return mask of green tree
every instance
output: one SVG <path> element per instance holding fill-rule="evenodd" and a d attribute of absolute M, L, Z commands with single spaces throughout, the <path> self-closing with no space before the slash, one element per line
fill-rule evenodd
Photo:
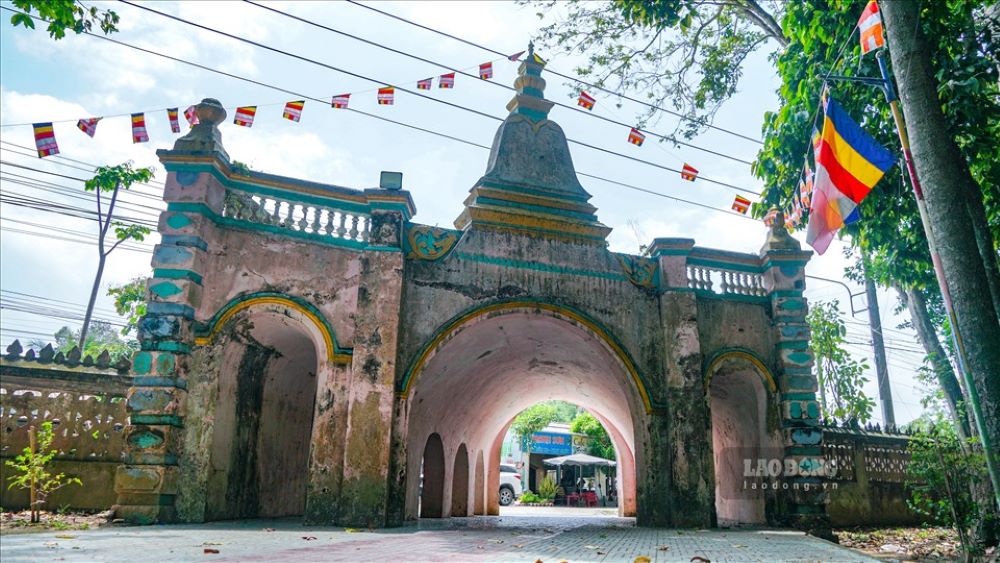
<path fill-rule="evenodd" d="M 146 313 L 147 294 L 146 289 L 146 277 L 138 276 L 126 283 L 117 285 L 111 285 L 108 290 L 108 295 L 114 298 L 114 304 L 116 312 L 127 319 L 127 325 L 121 329 L 121 334 L 126 335 L 136 330 L 138 322 Z"/>
<path fill-rule="evenodd" d="M 15 26 L 22 25 L 27 28 L 35 29 L 34 17 L 48 23 L 47 31 L 52 38 L 58 40 L 64 37 L 68 29 L 78 34 L 91 31 L 96 23 L 105 35 L 118 31 L 117 26 L 120 17 L 112 10 L 100 10 L 95 7 L 87 7 L 77 0 L 13 0 L 14 7 L 24 12 L 12 14 L 10 22 Z M 38 13 L 35 17 L 31 15 L 33 11 Z"/>
<path fill-rule="evenodd" d="M 593 415 L 585 411 L 581 411 L 572 421 L 570 428 L 572 432 L 586 434 L 590 439 L 590 443 L 588 449 L 588 453 L 593 456 L 600 457 L 605 459 L 614 460 L 616 456 L 614 447 L 606 430 L 600 422 Z"/>
<path fill-rule="evenodd" d="M 88 334 L 86 344 L 81 350 L 81 356 L 89 355 L 95 358 L 102 352 L 107 350 L 113 361 L 123 356 L 131 356 L 139 347 L 137 340 L 124 338 L 111 324 L 104 321 L 94 321 Z M 69 326 L 63 326 L 54 335 L 54 347 L 56 351 L 67 353 L 79 345 L 79 331 L 73 331 Z M 33 340 L 30 345 L 37 348 L 44 347 L 47 343 L 41 340 Z"/>
<path fill-rule="evenodd" d="M 54 437 L 52 421 L 44 421 L 37 433 L 34 426 L 29 427 L 29 446 L 12 460 L 7 460 L 5 464 L 14 470 L 14 474 L 7 478 L 10 482 L 9 489 L 16 488 L 29 490 L 29 502 L 31 514 L 31 523 L 39 523 L 39 509 L 46 502 L 48 495 L 54 491 L 71 484 L 83 485 L 79 478 L 67 478 L 64 473 L 53 474 L 49 470 L 49 466 L 58 451 L 50 448 Z"/>
<path fill-rule="evenodd" d="M 841 316 L 838 301 L 812 303 L 807 317 L 811 332 L 810 347 L 814 355 L 821 400 L 823 416 L 845 422 L 855 422 L 861 424 L 869 422 L 875 402 L 864 394 L 863 387 L 869 380 L 865 374 L 869 367 L 864 359 L 857 362 L 845 348 L 846 326 Z"/>
<path fill-rule="evenodd" d="M 549 403 L 538 403 L 526 409 L 516 416 L 511 425 L 512 428 L 525 448 L 525 451 L 530 461 L 532 437 L 533 434 L 540 431 L 555 420 L 557 412 L 555 407 Z"/>
<path fill-rule="evenodd" d="M 141 241 L 151 232 L 150 228 L 141 225 L 124 223 L 115 219 L 114 210 L 120 190 L 128 190 L 133 184 L 148 182 L 153 176 L 154 168 L 134 168 L 130 161 L 116 166 L 102 166 L 97 168 L 95 176 L 85 182 L 85 190 L 95 192 L 98 224 L 98 265 L 79 338 L 79 347 L 84 350 L 91 319 L 107 258 L 121 244 L 129 240 Z M 102 193 L 110 193 L 107 210 L 102 209 Z M 106 240 L 112 227 L 114 228 L 115 241 L 108 247 Z"/>

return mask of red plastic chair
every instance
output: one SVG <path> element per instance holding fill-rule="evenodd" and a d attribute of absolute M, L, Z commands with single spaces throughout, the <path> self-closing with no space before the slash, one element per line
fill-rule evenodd
<path fill-rule="evenodd" d="M 598 507 L 599 501 L 596 492 L 592 491 L 588 491 L 583 493 L 582 497 L 584 502 L 587 507 Z"/>
<path fill-rule="evenodd" d="M 576 493 L 571 493 L 566 495 L 566 506 L 578 506 L 581 499 L 580 495 Z"/>

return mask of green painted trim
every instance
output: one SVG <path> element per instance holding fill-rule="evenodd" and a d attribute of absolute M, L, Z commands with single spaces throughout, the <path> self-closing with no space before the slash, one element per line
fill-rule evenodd
<path fill-rule="evenodd" d="M 459 252 L 454 252 L 457 259 L 500 266 L 553 273 L 575 275 L 629 282 L 628 278 L 624 273 L 599 272 L 559 266 L 537 262 L 528 261 Z"/>
<path fill-rule="evenodd" d="M 698 266 L 749 273 L 763 273 L 764 269 L 758 265 L 749 265 L 740 263 L 728 262 L 693 256 L 688 258 L 687 264 L 693 266 Z"/>
<path fill-rule="evenodd" d="M 803 268 L 809 261 L 809 259 L 775 259 L 771 257 L 766 257 L 762 265 L 764 269 L 769 269 L 773 267 L 792 266 Z"/>
<path fill-rule="evenodd" d="M 183 269 L 155 268 L 153 271 L 153 278 L 180 279 L 186 279 L 192 281 L 198 285 L 202 285 L 203 281 L 202 275 L 194 271 Z"/>
<path fill-rule="evenodd" d="M 382 245 L 369 245 L 364 247 L 364 250 L 369 251 L 402 252 L 402 248 L 390 246 Z"/>
<path fill-rule="evenodd" d="M 132 379 L 132 387 L 170 387 L 180 389 L 187 389 L 186 380 L 175 377 L 149 376 L 134 376 Z"/>
<path fill-rule="evenodd" d="M 548 197 L 557 199 L 577 202 L 588 205 L 589 195 L 583 194 L 570 193 L 554 190 L 548 190 L 541 186 L 532 186 L 501 182 L 484 177 L 476 184 L 479 186 L 521 193 L 531 196 L 540 197 Z"/>
<path fill-rule="evenodd" d="M 183 418 L 177 415 L 147 414 L 132 414 L 128 417 L 131 425 L 167 425 L 179 428 L 183 428 Z"/>
<path fill-rule="evenodd" d="M 691 249 L 659 249 L 650 254 L 652 257 L 669 256 L 686 256 L 691 253 Z"/>
<path fill-rule="evenodd" d="M 491 206 L 502 208 L 506 207 L 522 209 L 528 211 L 544 215 L 557 215 L 569 218 L 582 220 L 589 224 L 597 220 L 595 214 L 579 212 L 553 207 L 549 207 L 499 199 L 482 196 L 477 196 L 475 200 L 475 204 Z"/>
<path fill-rule="evenodd" d="M 173 341 L 158 341 L 151 343 L 144 341 L 140 344 L 143 351 L 158 351 L 173 352 L 183 354 L 190 354 L 190 347 L 188 343 Z"/>
<path fill-rule="evenodd" d="M 334 237 L 279 227 L 275 225 L 266 225 L 248 222 L 226 217 L 217 217 L 216 223 L 230 228 L 254 231 L 261 231 L 280 236 L 299 239 L 326 245 L 358 250 L 362 250 L 367 246 L 367 242 Z"/>
<path fill-rule="evenodd" d="M 775 290 L 771 292 L 771 295 L 775 297 L 788 297 L 799 298 L 803 297 L 803 290 L 796 290 Z"/>
<path fill-rule="evenodd" d="M 793 400 L 798 401 L 811 401 L 815 400 L 815 392 L 809 392 L 807 393 L 782 393 L 781 397 L 783 401 Z"/>
<path fill-rule="evenodd" d="M 547 234 L 555 238 L 570 239 L 585 241 L 606 245 L 606 235 L 594 234 L 593 235 L 563 230 L 547 229 L 531 226 L 532 227 L 525 226 L 515 223 L 506 223 L 476 219 L 469 221 L 476 225 L 495 229 L 507 232 L 513 231 L 519 233 L 529 233 L 537 235 L 543 235 Z M 587 226 L 596 228 L 600 225 L 596 223 Z M 477 207 L 477 209 L 491 209 L 489 208 Z M 578 225 L 581 223 L 574 223 Z"/>
<path fill-rule="evenodd" d="M 809 341 L 805 340 L 799 340 L 795 341 L 790 341 L 780 342 L 775 346 L 779 349 L 797 349 L 795 350 L 808 349 L 809 347 Z"/>
<path fill-rule="evenodd" d="M 167 207 L 168 211 L 200 214 L 215 220 L 219 215 L 204 203 L 180 202 L 168 202 Z"/>
<path fill-rule="evenodd" d="M 700 297 L 730 301 L 744 302 L 756 304 L 766 304 L 770 298 L 769 296 L 756 296 L 733 294 L 721 294 L 699 289 L 694 289 L 695 293 Z"/>

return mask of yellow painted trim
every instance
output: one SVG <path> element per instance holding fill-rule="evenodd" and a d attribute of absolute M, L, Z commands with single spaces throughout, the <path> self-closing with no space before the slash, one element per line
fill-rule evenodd
<path fill-rule="evenodd" d="M 777 385 L 773 376 L 768 368 L 755 356 L 747 352 L 735 350 L 724 353 L 715 358 L 706 369 L 705 380 L 706 389 L 709 386 L 717 368 L 723 361 L 733 358 L 739 358 L 747 361 L 753 365 L 758 371 L 767 386 L 769 391 L 773 393 L 777 391 Z"/>
<path fill-rule="evenodd" d="M 585 203 L 579 203 L 541 195 L 528 195 L 490 187 L 483 186 L 473 189 L 474 194 L 496 199 L 560 209 L 584 213 L 593 213 L 595 209 L 592 205 Z"/>
<path fill-rule="evenodd" d="M 472 320 L 499 311 L 507 311 L 519 309 L 540 309 L 552 312 L 572 320 L 587 328 L 600 339 L 614 352 L 629 374 L 639 393 L 647 414 L 653 413 L 651 400 L 635 366 L 627 354 L 603 328 L 572 310 L 552 304 L 529 301 L 519 301 L 492 304 L 472 311 L 454 321 L 447 329 L 439 333 L 423 351 L 413 365 L 405 388 L 401 391 L 400 396 L 406 399 L 414 382 L 421 373 L 432 352 L 434 352 L 442 342 L 450 338 L 467 323 Z"/>
<path fill-rule="evenodd" d="M 225 324 L 237 314 L 242 311 L 256 305 L 280 305 L 294 310 L 302 314 L 314 324 L 322 335 L 328 358 L 332 364 L 350 364 L 352 359 L 350 355 L 336 352 L 333 335 L 328 331 L 323 322 L 316 314 L 290 299 L 272 296 L 262 296 L 248 299 L 237 303 L 224 313 L 212 326 L 207 336 L 195 338 L 195 344 L 201 346 L 210 344 Z"/>

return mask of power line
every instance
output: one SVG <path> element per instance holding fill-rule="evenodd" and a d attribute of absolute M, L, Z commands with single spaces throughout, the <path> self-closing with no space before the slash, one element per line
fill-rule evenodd
<path fill-rule="evenodd" d="M 243 1 L 260 8 L 312 26 L 321 29 L 416 60 L 442 68 L 475 79 L 479 80 L 478 76 L 461 69 L 388 46 L 378 42 L 369 40 L 272 7 L 249 0 Z M 674 142 L 680 145 L 751 166 L 753 162 L 690 143 L 671 138 L 665 135 L 646 130 L 645 132 L 655 137 Z M 558 106 L 581 114 L 623 127 L 632 127 L 632 125 L 622 122 L 555 100 L 549 100 Z M 481 82 L 510 91 L 515 91 L 516 89 L 505 84 L 488 80 L 484 81 L 480 80 Z"/>
<path fill-rule="evenodd" d="M 684 120 L 716 130 L 759 144 L 763 145 L 763 141 L 699 120 L 695 119 L 677 112 L 619 93 L 598 85 L 586 82 L 578 78 L 569 76 L 551 69 L 547 68 L 548 72 L 565 79 L 570 80 L 621 98 L 628 100 L 646 107 L 672 115 Z M 492 53 L 503 56 L 507 55 L 491 48 L 447 33 L 402 17 L 353 0 L 346 0 L 350 3 L 385 16 L 431 32 Z"/>
<path fill-rule="evenodd" d="M 249 39 L 232 34 L 195 22 L 145 6 L 135 4 L 127 0 L 118 0 L 123 3 L 193 27 L 214 33 L 237 41 L 318 66 L 377 84 L 389 84 L 389 82 L 373 78 L 274 47 Z M 437 98 L 404 87 L 394 86 L 400 91 L 457 109 L 472 113 L 476 115 L 497 121 L 504 121 L 504 119 L 479 110 Z M 681 170 L 635 157 L 630 156 L 569 138 L 568 142 L 672 172 L 680 174 Z M 699 175 L 699 180 L 757 196 L 761 193 L 739 186 Z"/>

